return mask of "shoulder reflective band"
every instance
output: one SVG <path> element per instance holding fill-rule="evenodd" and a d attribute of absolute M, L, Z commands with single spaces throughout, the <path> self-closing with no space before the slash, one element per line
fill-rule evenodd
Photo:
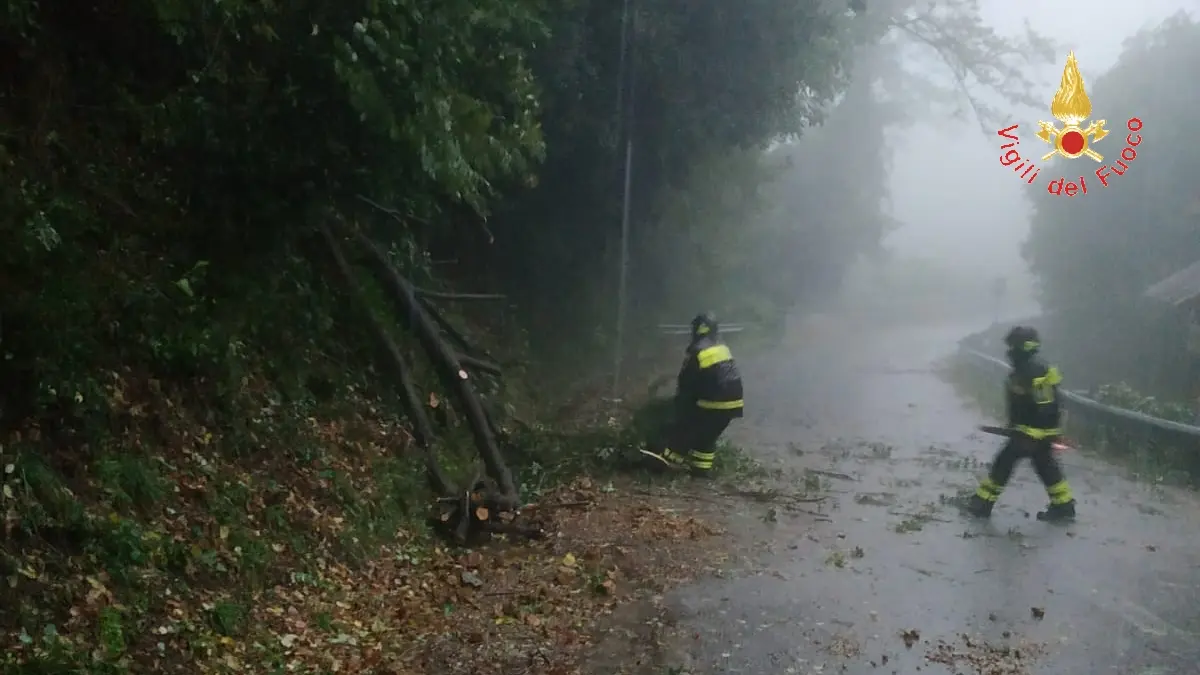
<path fill-rule="evenodd" d="M 722 401 L 698 400 L 696 404 L 699 408 L 711 410 L 734 410 L 744 408 L 744 402 L 741 398 L 737 400 Z"/>
<path fill-rule="evenodd" d="M 709 347 L 698 352 L 697 357 L 700 369 L 704 369 L 725 361 L 731 360 L 732 356 L 728 347 L 722 344 Z"/>

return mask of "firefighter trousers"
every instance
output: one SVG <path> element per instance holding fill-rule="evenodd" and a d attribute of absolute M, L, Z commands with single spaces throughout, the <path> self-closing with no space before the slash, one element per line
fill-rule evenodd
<path fill-rule="evenodd" d="M 1036 439 L 1023 436 L 1018 436 L 1009 439 L 996 455 L 988 475 L 981 483 L 977 491 L 977 496 L 989 502 L 995 502 L 1006 487 L 1019 460 L 1026 458 L 1030 459 L 1039 478 L 1045 487 L 1051 504 L 1055 505 L 1064 504 L 1073 501 L 1073 496 L 1059 463 L 1053 453 L 1052 438 Z"/>
<path fill-rule="evenodd" d="M 704 472 L 712 470 L 715 457 L 715 445 L 734 417 L 729 411 L 711 410 L 694 407 L 679 410 L 666 436 L 667 447 L 663 451 L 662 456 L 673 463 L 685 465 L 697 471 Z"/>

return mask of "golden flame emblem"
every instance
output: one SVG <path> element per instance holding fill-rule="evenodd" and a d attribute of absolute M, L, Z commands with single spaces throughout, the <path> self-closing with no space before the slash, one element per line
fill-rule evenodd
<path fill-rule="evenodd" d="M 1105 120 L 1094 120 L 1086 129 L 1079 127 L 1092 113 L 1091 102 L 1086 93 L 1082 76 L 1079 71 L 1075 55 L 1072 51 L 1067 58 L 1060 85 L 1051 102 L 1050 109 L 1053 117 L 1066 125 L 1060 129 L 1050 122 L 1039 121 L 1040 130 L 1037 135 L 1042 141 L 1055 146 L 1054 150 L 1042 157 L 1044 162 L 1057 154 L 1072 159 L 1085 155 L 1100 163 L 1104 157 L 1089 148 L 1090 144 L 1099 141 L 1110 133 L 1104 129 Z"/>

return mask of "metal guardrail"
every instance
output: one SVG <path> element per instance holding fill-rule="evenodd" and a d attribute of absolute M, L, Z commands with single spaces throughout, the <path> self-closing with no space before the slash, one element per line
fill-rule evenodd
<path fill-rule="evenodd" d="M 691 324 L 682 324 L 660 323 L 657 327 L 660 333 L 667 335 L 690 335 L 691 331 Z M 721 323 L 720 330 L 721 334 L 732 333 L 738 333 L 746 330 L 747 325 L 742 323 Z"/>
<path fill-rule="evenodd" d="M 1091 398 L 1078 391 L 1064 390 L 1060 391 L 1069 409 L 1074 408 L 1089 414 L 1107 417 L 1118 422 L 1118 426 L 1139 426 L 1166 432 L 1176 437 L 1182 436 L 1200 440 L 1200 426 L 1190 425 L 1156 417 L 1139 412 L 1110 405 Z M 959 353 L 980 365 L 986 365 L 1000 372 L 1007 372 L 1010 367 L 1005 361 L 970 347 L 965 344 L 969 339 L 959 344 Z"/>

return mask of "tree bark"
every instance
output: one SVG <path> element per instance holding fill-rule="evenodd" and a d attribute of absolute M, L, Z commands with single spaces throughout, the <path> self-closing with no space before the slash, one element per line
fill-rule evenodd
<path fill-rule="evenodd" d="M 485 360 L 466 355 L 459 354 L 457 356 L 461 364 L 468 369 L 473 369 L 493 375 L 498 376 L 503 375 L 500 366 Z"/>
<path fill-rule="evenodd" d="M 438 325 L 423 306 L 413 285 L 395 270 L 385 252 L 374 242 L 362 233 L 355 231 L 351 235 L 369 254 L 368 261 L 401 315 L 405 317 L 442 376 L 447 386 L 456 396 L 460 408 L 467 418 L 475 443 L 488 474 L 496 483 L 501 493 L 495 501 L 497 507 L 514 511 L 519 503 L 512 476 L 505 463 L 479 399 L 473 388 L 469 375 L 451 347 L 441 338 Z"/>
<path fill-rule="evenodd" d="M 437 462 L 434 447 L 436 436 L 432 425 L 425 412 L 423 402 L 411 377 L 409 368 L 400 350 L 381 323 L 369 310 L 355 281 L 350 267 L 335 237 L 326 225 L 322 223 L 320 229 L 341 281 L 360 307 L 382 352 L 381 357 L 384 365 L 394 378 L 393 385 L 403 404 L 413 427 L 414 436 L 423 453 L 427 476 L 431 487 L 439 496 L 447 496 L 457 492 Z"/>
<path fill-rule="evenodd" d="M 507 297 L 502 294 L 462 293 L 432 291 L 418 288 L 416 291 L 419 297 L 428 299 L 468 301 L 485 300 L 502 300 Z"/>
<path fill-rule="evenodd" d="M 419 298 L 421 305 L 447 336 L 457 346 L 459 351 L 468 354 L 473 354 L 489 358 L 491 357 L 485 350 L 472 344 L 448 319 L 439 313 L 429 300 L 424 298 Z"/>

